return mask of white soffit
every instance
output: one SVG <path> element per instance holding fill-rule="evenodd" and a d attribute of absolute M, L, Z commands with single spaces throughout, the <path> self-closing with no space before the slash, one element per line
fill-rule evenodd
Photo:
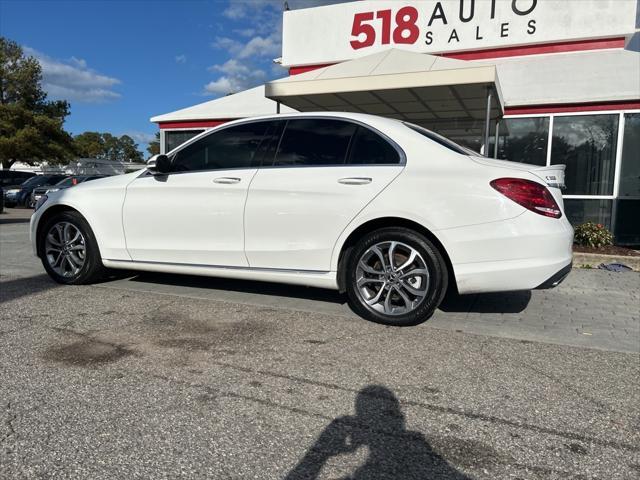
<path fill-rule="evenodd" d="M 277 113 L 277 102 L 265 97 L 265 85 L 254 88 L 199 104 L 172 112 L 152 117 L 150 121 L 155 123 L 160 122 L 199 120 L 234 119 L 273 114 Z M 289 113 L 296 111 L 284 105 L 280 109 L 281 113 Z"/>

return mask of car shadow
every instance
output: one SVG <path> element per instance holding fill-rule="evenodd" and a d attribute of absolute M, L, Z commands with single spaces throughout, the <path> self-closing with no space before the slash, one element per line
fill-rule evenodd
<path fill-rule="evenodd" d="M 0 225 L 7 224 L 17 224 L 28 223 L 30 222 L 30 218 L 4 218 L 0 215 Z"/>
<path fill-rule="evenodd" d="M 55 288 L 60 287 L 60 285 L 56 283 L 46 274 L 41 274 L 34 276 L 17 278 L 5 281 L 0 281 L 0 304 Z"/>
<path fill-rule="evenodd" d="M 355 414 L 335 418 L 327 425 L 301 459 L 286 476 L 285 480 L 311 480 L 319 478 L 324 467 L 335 468 L 337 463 L 346 463 L 353 472 L 344 477 L 353 480 L 431 479 L 466 480 L 470 478 L 458 470 L 432 448 L 422 433 L 406 429 L 405 418 L 399 401 L 392 391 L 380 385 L 369 385 L 359 391 L 355 400 Z M 355 453 L 366 447 L 366 457 L 362 463 L 356 466 L 343 456 Z"/>
<path fill-rule="evenodd" d="M 503 292 L 465 295 L 460 295 L 452 292 L 448 293 L 439 308 L 442 312 L 482 313 L 520 313 L 526 309 L 532 297 L 531 291 L 515 291 L 513 292 Z"/>
<path fill-rule="evenodd" d="M 212 290 L 230 291 L 234 292 L 317 301 L 341 305 L 347 305 L 347 296 L 336 291 L 318 288 L 258 281 L 230 279 L 187 275 L 141 272 L 118 272 L 116 279 L 129 277 L 128 281 L 135 282 Z M 442 312 L 483 313 L 519 313 L 525 310 L 531 299 L 531 291 L 518 291 L 516 292 L 506 292 L 468 295 L 459 295 L 452 292 L 448 293 L 439 308 Z"/>
<path fill-rule="evenodd" d="M 257 294 L 278 297 L 285 297 L 320 301 L 339 304 L 347 304 L 346 296 L 336 291 L 312 287 L 266 282 L 186 275 L 155 273 L 144 273 L 135 274 L 128 281 L 145 283 L 197 288 L 212 290 L 221 290 L 252 294 Z"/>

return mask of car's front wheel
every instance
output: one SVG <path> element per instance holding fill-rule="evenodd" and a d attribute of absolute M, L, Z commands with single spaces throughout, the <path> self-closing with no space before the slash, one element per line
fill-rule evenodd
<path fill-rule="evenodd" d="M 38 243 L 39 255 L 45 269 L 52 279 L 59 283 L 66 284 L 83 284 L 95 282 L 104 276 L 105 269 L 102 263 L 96 239 L 87 221 L 78 213 L 74 211 L 65 211 L 46 219 L 41 229 L 41 233 Z"/>
<path fill-rule="evenodd" d="M 362 317 L 382 324 L 402 326 L 417 324 L 429 319 L 442 300 L 447 289 L 448 279 L 446 264 L 440 252 L 430 240 L 410 229 L 393 227 L 376 230 L 362 237 L 352 249 L 346 262 L 346 288 L 351 308 Z"/>

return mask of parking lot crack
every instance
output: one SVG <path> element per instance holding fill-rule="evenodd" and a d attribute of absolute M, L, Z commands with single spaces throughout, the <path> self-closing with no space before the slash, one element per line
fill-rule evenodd
<path fill-rule="evenodd" d="M 401 405 L 411 406 L 425 409 L 440 413 L 461 416 L 468 419 L 481 421 L 489 423 L 532 431 L 537 433 L 561 437 L 570 440 L 575 440 L 612 448 L 636 452 L 640 452 L 640 447 L 634 444 L 612 440 L 600 439 L 589 435 L 542 426 L 482 413 L 473 412 L 457 408 L 434 404 L 414 401 L 400 400 Z M 330 383 L 317 381 L 264 370 L 258 370 L 222 362 L 211 362 L 220 366 L 235 369 L 247 373 L 259 374 L 322 387 L 357 394 L 358 390 Z"/>
<path fill-rule="evenodd" d="M 14 423 L 17 418 L 17 414 L 15 412 L 12 408 L 11 401 L 7 402 L 5 409 L 6 411 L 5 427 L 6 425 L 7 431 L 2 439 L 2 443 L 9 441 L 9 439 L 16 437 L 16 432 L 15 428 Z"/>

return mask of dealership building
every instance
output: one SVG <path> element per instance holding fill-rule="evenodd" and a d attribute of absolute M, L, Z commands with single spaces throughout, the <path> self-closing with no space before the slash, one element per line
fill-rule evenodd
<path fill-rule="evenodd" d="M 565 212 L 574 225 L 591 220 L 611 228 L 619 244 L 640 245 L 640 51 L 640 0 L 481 0 L 397 1 L 359 1 L 283 12 L 282 58 L 276 60 L 289 70 L 289 76 L 255 88 L 152 118 L 160 127 L 162 152 L 168 151 L 202 131 L 234 119 L 285 112 L 340 111 L 371 113 L 419 124 L 490 157 L 540 165 L 566 164 Z"/>

